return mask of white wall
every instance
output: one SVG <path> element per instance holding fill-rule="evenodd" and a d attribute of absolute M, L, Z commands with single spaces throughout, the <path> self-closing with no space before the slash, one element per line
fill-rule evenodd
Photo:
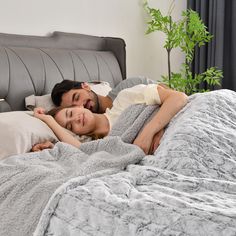
<path fill-rule="evenodd" d="M 59 31 L 81 33 L 102 36 L 122 37 L 126 41 L 127 49 L 127 73 L 128 77 L 138 75 L 146 75 L 153 79 L 160 79 L 160 74 L 167 74 L 167 67 L 166 52 L 162 47 L 164 40 L 162 33 L 154 33 L 149 35 L 145 35 L 146 25 L 145 21 L 146 16 L 142 4 L 142 0 L 6 0 L 0 0 L 1 7 L 0 10 L 0 32 L 7 33 L 35 35 L 43 36 L 55 31 Z M 150 5 L 156 7 L 160 8 L 163 13 L 166 13 L 172 0 L 150 0 Z M 186 8 L 186 0 L 175 0 L 175 8 L 173 14 L 173 18 L 178 18 L 182 10 Z M 183 60 L 183 55 L 176 51 L 172 57 L 173 69 L 178 68 Z"/>

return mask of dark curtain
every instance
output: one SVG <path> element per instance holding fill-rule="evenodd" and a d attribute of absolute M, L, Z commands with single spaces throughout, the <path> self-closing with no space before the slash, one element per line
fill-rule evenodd
<path fill-rule="evenodd" d="M 209 32 L 214 36 L 213 38 L 207 45 L 200 48 L 196 48 L 195 55 L 192 68 L 194 73 L 200 73 L 204 72 L 208 68 L 214 66 L 218 68 L 223 70 L 224 74 L 224 78 L 222 80 L 222 88 L 230 89 L 236 91 L 236 22 L 236 0 L 187 0 L 188 7 L 198 12 L 201 18 L 207 27 Z"/>

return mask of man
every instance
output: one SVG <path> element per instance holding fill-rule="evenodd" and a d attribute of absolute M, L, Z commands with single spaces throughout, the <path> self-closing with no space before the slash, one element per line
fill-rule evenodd
<path fill-rule="evenodd" d="M 118 93 L 124 89 L 132 87 L 139 84 L 153 84 L 157 83 L 153 81 L 144 77 L 133 77 L 135 78 L 130 78 L 123 81 L 118 84 L 115 88 L 111 90 L 107 96 L 103 96 L 99 95 L 92 91 L 90 87 L 87 83 L 69 80 L 65 80 L 55 85 L 53 89 L 51 94 L 52 100 L 56 106 L 83 106 L 88 109 L 95 113 L 104 113 L 107 108 L 111 108 L 113 104 L 114 99 L 117 97 Z"/>

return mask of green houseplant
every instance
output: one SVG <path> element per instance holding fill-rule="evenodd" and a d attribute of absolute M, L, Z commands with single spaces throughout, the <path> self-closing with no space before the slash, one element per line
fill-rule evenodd
<path fill-rule="evenodd" d="M 220 86 L 220 81 L 223 76 L 222 71 L 214 67 L 209 68 L 204 72 L 200 74 L 193 74 L 191 70 L 191 65 L 193 60 L 195 48 L 196 46 L 200 47 L 204 45 L 210 41 L 213 36 L 209 34 L 204 24 L 200 18 L 197 12 L 190 10 L 186 10 L 182 12 L 182 18 L 178 21 L 174 21 L 171 15 L 173 8 L 173 1 L 168 12 L 168 13 L 165 17 L 159 9 L 149 7 L 147 0 L 144 0 L 144 7 L 147 12 L 150 19 L 147 23 L 148 27 L 146 34 L 148 34 L 153 32 L 160 31 L 164 33 L 166 37 L 164 47 L 167 52 L 168 76 L 162 76 L 163 81 L 167 83 L 169 87 L 186 93 L 186 94 L 190 95 L 197 92 L 201 92 L 210 91 L 200 88 L 200 86 L 203 82 L 210 86 L 216 85 Z M 180 48 L 185 55 L 185 61 L 182 65 L 179 73 L 175 73 L 171 71 L 171 51 L 175 48 Z"/>

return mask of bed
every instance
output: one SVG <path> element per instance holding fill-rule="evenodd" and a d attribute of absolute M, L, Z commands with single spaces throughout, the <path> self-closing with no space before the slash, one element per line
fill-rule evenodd
<path fill-rule="evenodd" d="M 236 92 L 228 90 L 219 90 L 202 94 L 196 94 L 189 97 L 188 103 L 172 120 L 168 126 L 158 148 L 153 155 L 145 156 L 141 149 L 131 144 L 137 134 L 151 115 L 159 109 L 155 106 L 134 105 L 124 111 L 108 136 L 103 139 L 82 143 L 80 150 L 59 141 L 53 149 L 48 149 L 41 152 L 12 155 L 0 161 L 0 235 L 17 236 L 38 235 L 146 235 L 236 235 Z M 86 81 L 107 81 L 113 87 L 126 78 L 125 53 L 125 42 L 120 38 L 100 37 L 59 32 L 55 32 L 50 36 L 46 37 L 0 34 L 0 111 L 5 115 L 9 111 L 16 112 L 25 110 L 24 98 L 32 94 L 39 96 L 49 94 L 54 84 L 64 79 L 70 79 Z M 6 124 L 2 124 L 1 132 L 5 130 Z M 2 137 L 1 143 L 6 139 Z M 33 131 L 33 126 L 28 124 Z M 8 133 L 14 133 L 13 129 Z"/>

